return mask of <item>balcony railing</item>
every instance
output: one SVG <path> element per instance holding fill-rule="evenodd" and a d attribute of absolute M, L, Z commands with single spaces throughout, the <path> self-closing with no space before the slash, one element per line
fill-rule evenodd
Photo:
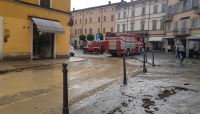
<path fill-rule="evenodd" d="M 191 34 L 191 33 L 190 29 L 186 28 L 183 28 L 179 29 L 174 29 L 173 31 L 173 35 L 176 36 L 186 36 Z"/>
<path fill-rule="evenodd" d="M 168 15 L 164 15 L 163 18 L 165 21 L 172 21 L 173 19 L 173 15 L 171 14 L 166 14 Z"/>
<path fill-rule="evenodd" d="M 193 9 L 195 9 L 195 13 L 198 14 L 200 14 L 200 7 L 198 6 L 197 6 Z"/>

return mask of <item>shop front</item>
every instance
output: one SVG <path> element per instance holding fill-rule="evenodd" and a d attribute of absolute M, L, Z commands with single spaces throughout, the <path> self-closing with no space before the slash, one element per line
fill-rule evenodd
<path fill-rule="evenodd" d="M 189 58 L 198 58 L 200 55 L 200 35 L 193 35 L 186 38 L 186 57 Z"/>
<path fill-rule="evenodd" d="M 163 47 L 163 37 L 150 37 L 148 41 L 151 42 L 152 46 L 152 50 L 158 50 L 162 51 Z"/>

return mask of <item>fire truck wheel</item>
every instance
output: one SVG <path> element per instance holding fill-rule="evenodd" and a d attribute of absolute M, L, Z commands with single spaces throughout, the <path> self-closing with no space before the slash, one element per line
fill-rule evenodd
<path fill-rule="evenodd" d="M 126 52 L 126 56 L 130 56 L 130 49 L 127 49 Z"/>
<path fill-rule="evenodd" d="M 118 56 L 116 55 L 118 54 L 115 53 L 111 54 L 113 57 Z"/>
<path fill-rule="evenodd" d="M 101 51 L 101 55 L 102 54 L 105 52 Z"/>

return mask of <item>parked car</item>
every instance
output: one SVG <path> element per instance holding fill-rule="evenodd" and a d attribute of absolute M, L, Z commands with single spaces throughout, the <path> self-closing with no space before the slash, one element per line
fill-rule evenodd
<path fill-rule="evenodd" d="M 71 44 L 70 47 L 70 55 L 73 56 L 75 55 L 75 51 L 73 46 Z"/>

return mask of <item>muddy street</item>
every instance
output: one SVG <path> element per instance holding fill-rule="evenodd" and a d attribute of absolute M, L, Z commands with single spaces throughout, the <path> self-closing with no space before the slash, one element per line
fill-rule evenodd
<path fill-rule="evenodd" d="M 59 107 L 60 111 L 62 108 L 62 84 L 63 80 L 62 73 L 62 65 L 57 63 L 57 64 L 41 66 L 33 67 L 28 68 L 13 72 L 4 73 L 0 75 L 0 113 L 5 114 L 9 114 L 13 113 L 18 114 L 23 114 L 30 113 L 28 114 L 42 113 L 46 113 L 55 107 Z M 69 93 L 69 105 L 76 103 L 100 91 L 102 91 L 114 83 L 121 83 L 123 78 L 123 70 L 122 59 L 121 57 L 113 58 L 109 57 L 99 58 L 87 58 L 89 57 L 81 59 L 83 60 L 68 63 L 68 67 L 69 73 L 68 71 Z M 129 59 L 127 62 L 127 76 L 134 76 L 137 72 L 141 70 L 142 64 L 141 62 L 135 61 Z M 130 63 L 136 63 L 134 65 Z"/>

